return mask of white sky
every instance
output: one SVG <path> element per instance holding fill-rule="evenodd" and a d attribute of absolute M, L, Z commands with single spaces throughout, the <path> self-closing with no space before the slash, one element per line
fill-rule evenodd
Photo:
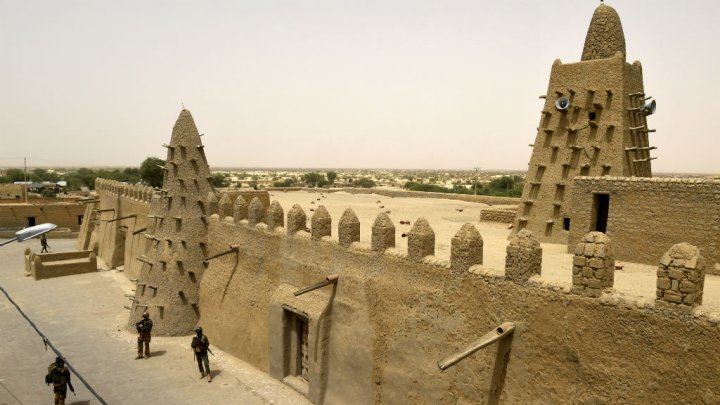
<path fill-rule="evenodd" d="M 146 156 L 166 157 L 162 144 L 168 141 L 182 102 L 194 115 L 212 167 L 347 167 L 483 169 L 526 169 L 538 124 L 552 61 L 579 62 L 587 28 L 598 1 L 361 0 L 153 1 L 38 1 L 0 0 L 0 167 L 20 166 L 25 155 L 31 166 L 80 165 L 138 166 Z M 607 2 L 619 12 L 626 37 L 628 61 L 642 61 L 646 92 L 658 101 L 658 112 L 649 118 L 652 145 L 656 145 L 654 171 L 720 173 L 713 116 L 720 113 L 720 80 L 720 1 L 617 0 Z"/>

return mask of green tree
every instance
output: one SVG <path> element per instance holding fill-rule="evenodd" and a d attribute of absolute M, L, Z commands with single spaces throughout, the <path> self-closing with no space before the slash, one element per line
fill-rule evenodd
<path fill-rule="evenodd" d="M 337 173 L 333 171 L 328 171 L 326 174 L 327 180 L 331 185 L 334 184 L 335 181 L 337 177 Z"/>
<path fill-rule="evenodd" d="M 69 190 L 80 190 L 80 188 L 84 186 L 92 189 L 94 186 L 95 180 L 98 175 L 91 169 L 81 168 L 75 171 L 67 173 L 65 177 L 68 185 L 67 188 Z"/>
<path fill-rule="evenodd" d="M 371 188 L 375 186 L 375 182 L 371 179 L 369 178 L 363 177 L 352 182 L 353 186 L 354 187 Z"/>
<path fill-rule="evenodd" d="M 165 161 L 155 157 L 147 157 L 142 163 L 138 173 L 141 180 L 145 183 L 153 187 L 161 187 L 162 185 L 164 174 L 163 169 L 160 167 L 165 165 Z"/>
<path fill-rule="evenodd" d="M 303 177 L 306 184 L 311 187 L 320 187 L 327 184 L 327 179 L 326 181 L 325 176 L 316 172 L 311 172 L 309 173 L 305 173 Z"/>
<path fill-rule="evenodd" d="M 23 171 L 19 169 L 7 169 L 4 176 L 10 180 L 8 182 L 12 183 L 13 182 L 24 181 L 25 175 Z"/>
<path fill-rule="evenodd" d="M 226 187 L 229 185 L 229 180 L 226 176 L 221 173 L 216 173 L 211 176 L 211 181 L 214 187 L 219 187 L 217 188 Z"/>

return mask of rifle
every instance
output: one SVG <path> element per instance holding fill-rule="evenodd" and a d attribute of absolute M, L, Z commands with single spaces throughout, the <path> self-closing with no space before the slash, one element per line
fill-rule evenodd
<path fill-rule="evenodd" d="M 207 350 L 210 354 L 214 356 L 214 354 L 209 347 L 208 345 Z"/>
<path fill-rule="evenodd" d="M 67 383 L 69 388 L 71 391 L 72 393 L 73 391 L 74 396 L 76 396 L 74 388 L 71 382 L 69 380 Z"/>

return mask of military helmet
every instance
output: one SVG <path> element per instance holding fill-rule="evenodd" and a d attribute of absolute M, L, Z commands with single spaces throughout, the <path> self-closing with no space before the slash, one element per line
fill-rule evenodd
<path fill-rule="evenodd" d="M 59 365 L 63 365 L 64 363 L 64 359 L 61 357 L 56 357 L 55 363 Z"/>
<path fill-rule="evenodd" d="M 149 318 L 149 313 L 145 312 L 144 312 L 142 316 L 144 318 Z"/>
<path fill-rule="evenodd" d="M 197 327 L 193 330 L 197 333 L 202 333 L 203 330 L 202 327 L 199 326 Z"/>

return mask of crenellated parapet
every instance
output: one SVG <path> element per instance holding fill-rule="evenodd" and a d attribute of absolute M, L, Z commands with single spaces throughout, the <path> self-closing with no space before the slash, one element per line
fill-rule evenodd
<path fill-rule="evenodd" d="M 687 243 L 680 243 L 671 247 L 662 257 L 657 272 L 657 302 L 668 303 L 690 306 L 696 306 L 702 303 L 705 276 L 705 259 L 701 256 L 699 248 Z"/>
<path fill-rule="evenodd" d="M 539 242 L 529 230 L 523 229 L 511 238 L 506 249 L 505 277 L 517 282 L 526 282 L 530 277 L 541 274 L 542 258 L 542 249 Z"/>
<path fill-rule="evenodd" d="M 354 243 L 360 241 L 360 222 L 356 214 L 351 208 L 347 208 L 344 212 L 338 224 L 338 234 L 340 247 L 348 247 Z"/>
<path fill-rule="evenodd" d="M 581 241 L 576 247 L 573 259 L 573 275 L 572 279 L 573 285 L 572 291 L 579 294 L 588 295 L 594 297 L 599 297 L 602 291 L 608 288 L 612 288 L 614 284 L 614 270 L 615 263 L 610 238 L 602 232 L 593 231 L 586 234 Z"/>
<path fill-rule="evenodd" d="M 542 249 L 535 235 L 524 229 L 508 242 L 505 273 L 482 266 L 483 239 L 474 224 L 464 224 L 452 238 L 450 262 L 433 256 L 436 242 L 430 222 L 417 217 L 407 235 L 407 252 L 387 242 L 382 250 L 360 239 L 361 223 L 351 208 L 345 210 L 337 223 L 318 205 L 309 221 L 299 204 L 287 211 L 286 228 L 267 226 L 264 222 L 236 221 L 214 215 L 209 220 L 209 255 L 237 250 L 211 262 L 200 288 L 200 324 L 216 337 L 217 346 L 283 379 L 284 327 L 292 333 L 296 315 L 309 323 L 309 367 L 317 374 L 310 377 L 312 390 L 323 390 L 323 373 L 376 376 L 352 380 L 360 393 L 374 388 L 365 381 L 381 381 L 382 385 L 398 378 L 415 378 L 418 367 L 459 348 L 502 315 L 523 326 L 513 345 L 513 362 L 534 360 L 549 366 L 556 360 L 546 358 L 560 344 L 572 356 L 594 366 L 604 364 L 613 376 L 627 373 L 627 365 L 609 365 L 586 353 L 588 340 L 596 343 L 603 360 L 620 351 L 634 363 L 647 355 L 637 347 L 649 336 L 663 336 L 652 341 L 670 349 L 678 342 L 690 342 L 687 334 L 672 334 L 679 324 L 689 323 L 688 331 L 713 330 L 720 321 L 699 313 L 688 314 L 658 305 L 649 297 L 633 297 L 612 291 L 612 251 L 610 239 L 602 233 L 586 234 L 571 267 L 567 268 L 567 279 L 580 274 L 582 284 L 573 286 L 541 277 Z M 668 278 L 679 276 L 674 270 L 681 266 L 688 276 L 677 283 L 679 288 L 689 288 L 683 281 L 697 280 L 699 265 L 693 262 L 694 254 L 669 254 Z M 376 218 L 374 238 L 389 242 L 388 229 L 398 232 L 385 212 Z M 528 385 L 517 386 L 525 370 L 516 367 L 511 381 L 518 402 L 530 402 L 530 396 L 522 397 Z M 334 274 L 338 275 L 337 283 L 300 297 L 292 293 L 327 279 Z M 453 386 L 465 373 L 438 373 L 438 383 Z M 401 402 L 402 391 L 382 391 L 383 402 Z M 329 366 L 323 360 L 328 352 L 332 359 L 343 359 L 350 351 L 360 353 L 350 361 L 333 361 Z M 558 328 L 578 328 L 580 319 L 582 333 L 556 334 Z M 283 208 L 273 202 L 266 214 L 268 221 Z M 419 357 L 407 355 L 408 345 L 418 348 Z M 342 398 L 342 390 L 329 384 L 335 398 Z M 387 359 L 380 364 L 373 362 L 373 352 Z M 481 401 L 485 392 L 470 394 L 474 402 Z M 488 361 L 488 357 L 479 357 L 471 369 Z M 577 383 L 588 390 L 598 382 Z M 567 374 L 552 368 L 558 379 Z M 688 343 L 697 348 L 708 343 Z M 702 334 L 691 331 L 694 340 Z M 390 376 L 378 370 L 393 370 Z M 428 384 L 431 393 L 437 384 Z M 546 395 L 541 389 L 533 395 Z M 478 378 L 473 372 L 467 380 Z"/>
<path fill-rule="evenodd" d="M 427 256 L 433 256 L 435 252 L 435 233 L 425 218 L 419 217 L 414 223 L 407 236 L 408 240 L 408 259 L 413 261 L 420 262 Z"/>
<path fill-rule="evenodd" d="M 233 203 L 231 199 L 227 193 L 223 193 L 218 203 L 218 207 L 219 213 L 220 218 L 224 218 L 228 216 L 233 216 Z"/>
<path fill-rule="evenodd" d="M 272 231 L 277 228 L 284 227 L 284 212 L 282 206 L 277 201 L 273 201 L 268 208 L 267 213 L 267 223 L 268 229 Z"/>
<path fill-rule="evenodd" d="M 327 236 L 331 236 L 332 220 L 330 215 L 325 207 L 321 205 L 315 211 L 311 219 L 311 239 L 315 240 L 319 240 Z"/>
<path fill-rule="evenodd" d="M 395 247 L 395 227 L 389 216 L 385 213 L 380 213 L 377 217 L 372 226 L 372 230 L 371 247 L 373 251 L 384 252 L 386 249 Z"/>

